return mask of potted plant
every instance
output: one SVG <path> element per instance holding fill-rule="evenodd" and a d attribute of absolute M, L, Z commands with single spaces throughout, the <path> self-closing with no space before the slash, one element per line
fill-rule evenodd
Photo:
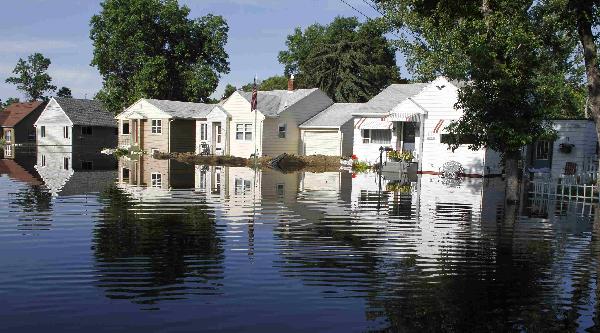
<path fill-rule="evenodd" d="M 561 143 L 559 146 L 559 151 L 563 153 L 567 154 L 571 153 L 574 146 L 574 144 L 566 143 Z"/>

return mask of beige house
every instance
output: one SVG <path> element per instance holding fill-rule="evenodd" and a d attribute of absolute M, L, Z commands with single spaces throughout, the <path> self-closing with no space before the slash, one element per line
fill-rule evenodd
<path fill-rule="evenodd" d="M 173 152 L 191 152 L 198 151 L 198 145 L 196 138 L 198 123 L 206 123 L 209 117 L 213 117 L 213 120 L 225 118 L 224 123 L 220 125 L 226 129 L 226 115 L 217 104 L 211 104 L 184 102 L 150 99 L 140 99 L 116 117 L 119 124 L 119 132 L 118 139 L 119 147 L 128 147 L 135 146 L 149 153 L 156 151 L 168 153 Z M 216 107 L 217 111 L 213 112 Z"/>
<path fill-rule="evenodd" d="M 276 156 L 283 153 L 299 155 L 303 153 L 299 126 L 334 103 L 325 93 L 318 89 L 293 89 L 293 80 L 290 80 L 289 90 L 259 91 L 257 97 L 257 114 L 251 111 L 252 92 L 235 91 L 221 106 L 230 117 L 228 132 L 230 149 L 228 154 L 241 157 L 248 157 L 255 153 L 261 156 Z"/>

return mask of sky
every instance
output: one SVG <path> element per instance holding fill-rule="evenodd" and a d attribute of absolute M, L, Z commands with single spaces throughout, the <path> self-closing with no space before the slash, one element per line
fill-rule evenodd
<path fill-rule="evenodd" d="M 5 79 L 10 76 L 19 58 L 24 58 L 35 52 L 41 52 L 53 62 L 48 70 L 56 87 L 68 86 L 76 98 L 92 98 L 102 85 L 102 80 L 96 68 L 90 66 L 93 49 L 89 34 L 89 22 L 91 17 L 100 11 L 100 0 L 2 0 L 3 9 L 0 13 L 0 99 L 5 100 L 9 97 L 23 97 L 14 85 L 5 83 Z M 286 37 L 297 27 L 304 28 L 313 23 L 327 24 L 337 16 L 355 16 L 364 21 L 364 17 L 349 6 L 344 1 L 371 18 L 379 14 L 367 4 L 367 0 L 179 0 L 180 4 L 188 6 L 191 10 L 190 17 L 199 17 L 210 13 L 224 16 L 230 28 L 227 49 L 231 71 L 221 78 L 219 86 L 213 96 L 220 96 L 228 82 L 238 87 L 251 81 L 255 75 L 260 79 L 283 74 L 283 67 L 277 60 L 278 52 L 285 49 Z"/>

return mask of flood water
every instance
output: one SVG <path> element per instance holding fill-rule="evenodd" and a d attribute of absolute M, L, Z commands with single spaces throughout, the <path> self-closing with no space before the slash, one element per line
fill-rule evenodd
<path fill-rule="evenodd" d="M 243 168 L 191 166 L 172 161 L 160 161 L 147 157 L 103 163 L 54 153 L 38 154 L 33 161 L 0 160 L 0 330 L 13 332 L 54 331 L 247 331 L 276 332 L 451 331 L 458 332 L 497 331 L 562 332 L 598 330 L 599 231 L 595 230 L 594 205 L 524 199 L 513 219 L 502 207 L 503 183 L 498 179 L 468 179 L 452 182 L 430 174 L 398 181 L 389 176 L 380 179 L 376 174 L 353 174 L 345 171 L 324 173 L 259 171 Z"/>

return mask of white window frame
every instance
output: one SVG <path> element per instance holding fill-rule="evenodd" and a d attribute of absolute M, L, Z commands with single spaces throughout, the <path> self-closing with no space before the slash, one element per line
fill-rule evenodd
<path fill-rule="evenodd" d="M 121 177 L 123 181 L 127 180 L 128 182 L 131 176 L 131 170 L 128 168 L 123 167 L 122 169 L 121 167 Z M 124 173 L 126 169 L 127 171 L 127 177 L 124 176 Z"/>
<path fill-rule="evenodd" d="M 237 141 L 252 141 L 254 136 L 253 129 L 253 124 L 251 123 L 236 123 L 235 130 L 236 130 L 235 137 Z M 238 134 L 241 134 L 242 139 L 238 138 Z M 250 135 L 250 138 L 248 138 L 248 135 Z"/>
<path fill-rule="evenodd" d="M 151 187 L 156 188 L 161 188 L 162 186 L 162 174 L 157 172 L 153 172 L 152 174 L 151 172 Z"/>
<path fill-rule="evenodd" d="M 7 157 L 12 157 L 12 145 L 9 144 L 4 146 L 4 152 Z"/>
<path fill-rule="evenodd" d="M 213 127 L 217 129 L 215 135 L 216 135 L 215 140 L 216 143 L 218 144 L 222 143 L 222 124 L 220 123 L 215 123 L 217 124 Z"/>
<path fill-rule="evenodd" d="M 65 170 L 69 170 L 69 164 L 70 160 L 69 157 L 63 157 L 63 169 Z"/>
<path fill-rule="evenodd" d="M 551 155 L 552 143 L 551 141 L 545 140 L 541 140 L 536 142 L 535 147 L 535 159 L 538 160 L 549 160 Z M 539 154 L 538 153 L 540 152 L 540 148 L 542 148 L 545 152 L 545 156 L 541 156 L 545 158 L 540 158 Z M 541 147 L 539 146 L 543 145 L 546 147 Z"/>
<path fill-rule="evenodd" d="M 64 126 L 63 129 L 63 138 L 68 139 L 69 139 L 69 126 Z"/>
<path fill-rule="evenodd" d="M 4 133 L 4 137 L 5 141 L 9 143 L 12 142 L 12 130 L 6 130 Z"/>
<path fill-rule="evenodd" d="M 151 122 L 151 132 L 152 134 L 161 135 L 162 133 L 162 119 L 152 119 Z"/>
<path fill-rule="evenodd" d="M 46 156 L 42 154 L 41 157 L 41 165 L 42 167 L 46 167 Z"/>
<path fill-rule="evenodd" d="M 250 180 L 245 179 L 241 178 L 235 178 L 234 185 L 235 185 L 234 190 L 235 195 L 245 195 L 250 192 L 251 192 L 252 188 L 252 181 Z"/>
<path fill-rule="evenodd" d="M 41 138 L 45 138 L 46 135 L 45 126 L 41 126 L 40 129 L 40 134 Z"/>
<path fill-rule="evenodd" d="M 278 138 L 283 139 L 285 139 L 287 134 L 287 124 L 285 123 L 279 123 L 278 128 Z"/>
<path fill-rule="evenodd" d="M 363 142 L 363 144 L 370 144 L 387 145 L 391 144 L 392 140 L 392 131 L 389 129 L 362 129 L 361 131 L 361 135 Z M 389 133 L 390 137 L 389 142 L 373 142 L 373 135 L 372 131 L 389 131 Z M 368 133 L 367 137 L 365 134 Z"/>
<path fill-rule="evenodd" d="M 208 124 L 206 123 L 200 123 L 200 140 L 203 141 L 207 141 L 208 139 Z"/>
<path fill-rule="evenodd" d="M 125 120 L 121 122 L 121 135 L 130 135 L 131 133 L 131 125 L 129 120 Z M 124 126 L 127 125 L 127 133 L 124 132 Z"/>

